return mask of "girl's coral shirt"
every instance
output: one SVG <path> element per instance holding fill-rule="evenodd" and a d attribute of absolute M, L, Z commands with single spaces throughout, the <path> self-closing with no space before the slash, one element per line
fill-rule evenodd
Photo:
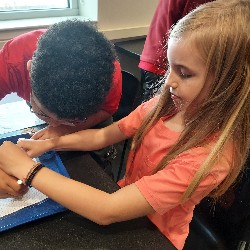
<path fill-rule="evenodd" d="M 147 216 L 168 239 L 174 244 L 177 249 L 182 249 L 189 231 L 189 224 L 193 216 L 193 211 L 196 204 L 197 204 L 215 188 L 221 183 L 228 174 L 232 160 L 232 147 L 228 145 L 221 155 L 223 155 L 210 173 L 203 179 L 190 199 L 184 204 L 180 204 L 180 199 L 197 171 L 205 160 L 209 153 L 208 149 L 204 147 L 200 147 L 194 148 L 182 153 L 168 164 L 163 170 L 159 171 L 155 174 L 151 175 L 152 171 L 177 140 L 180 135 L 180 133 L 171 130 L 165 126 L 163 122 L 167 118 L 163 116 L 148 133 L 145 137 L 141 145 L 138 149 L 131 167 L 129 163 L 131 159 L 131 152 L 129 155 L 126 168 L 126 173 L 124 178 L 117 183 L 122 187 L 134 183 L 155 211 L 155 212 Z M 155 97 L 148 102 L 144 103 L 129 115 L 118 122 L 119 129 L 128 137 L 132 137 L 140 125 L 143 118 L 150 111 L 154 105 L 157 105 L 158 97 Z M 215 142 L 211 141 L 212 145 Z"/>

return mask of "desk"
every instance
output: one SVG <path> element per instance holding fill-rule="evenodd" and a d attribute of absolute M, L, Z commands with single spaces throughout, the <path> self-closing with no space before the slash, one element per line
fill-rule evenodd
<path fill-rule="evenodd" d="M 0 233 L 0 249 L 3 250 L 24 250 L 44 249 L 48 250 L 75 249 L 84 249 L 88 250 L 92 249 L 107 250 L 127 249 L 158 250 L 175 249 L 172 245 L 155 227 L 146 217 L 132 220 L 125 222 L 117 223 L 107 226 L 100 226 L 70 211 L 66 211 L 52 216 L 40 219 Z M 105 191 L 111 193 L 115 191 L 120 187 L 107 175 L 91 157 L 88 153 L 80 152 L 60 152 L 59 154 L 71 178 L 85 183 L 94 187 Z M 21 131 L 11 132 L 7 134 L 8 136 L 20 134 Z"/>
<path fill-rule="evenodd" d="M 146 38 L 144 37 L 136 39 L 132 40 L 128 40 L 114 43 L 116 48 L 118 52 L 119 51 L 129 55 L 137 59 L 139 59 L 143 49 Z"/>
<path fill-rule="evenodd" d="M 137 77 L 140 81 L 141 75 L 140 68 L 139 70 L 138 65 L 140 60 L 140 56 L 144 46 L 145 41 L 146 37 L 140 37 L 140 38 L 123 41 L 117 42 L 115 42 L 115 48 L 117 52 L 121 65 L 122 69 L 127 71 L 131 73 Z"/>

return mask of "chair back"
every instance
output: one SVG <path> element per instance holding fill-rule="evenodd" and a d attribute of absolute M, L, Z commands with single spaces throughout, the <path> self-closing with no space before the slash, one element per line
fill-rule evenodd
<path fill-rule="evenodd" d="M 113 113 L 113 121 L 117 121 L 128 115 L 130 113 L 139 105 L 141 101 L 139 97 L 140 91 L 141 90 L 140 85 L 140 81 L 131 73 L 124 70 L 122 70 L 122 94 L 118 109 L 114 115 Z M 120 160 L 120 164 L 117 175 L 117 181 L 121 179 L 122 172 L 126 171 L 123 168 L 126 151 L 128 144 L 128 139 L 124 141 L 124 142 Z"/>
<path fill-rule="evenodd" d="M 243 250 L 250 249 L 250 175 L 250 153 L 249 155 L 244 173 L 240 181 L 232 188 L 225 193 L 220 201 L 214 205 L 210 198 L 203 199 L 199 205 L 195 209 L 193 219 L 190 225 L 190 232 L 183 250 L 199 249 L 208 250 L 212 249 L 217 250 L 234 250 L 238 249 Z"/>
<path fill-rule="evenodd" d="M 122 70 L 122 94 L 118 109 L 114 115 L 113 113 L 113 121 L 117 121 L 126 116 L 133 110 L 138 106 L 136 102 L 137 94 L 139 93 L 140 87 L 140 81 L 131 73 L 124 70 Z"/>

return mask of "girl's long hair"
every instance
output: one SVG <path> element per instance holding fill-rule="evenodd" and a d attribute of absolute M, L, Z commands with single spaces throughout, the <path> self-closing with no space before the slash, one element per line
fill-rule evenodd
<path fill-rule="evenodd" d="M 164 157 L 156 167 L 154 173 L 166 167 L 170 161 L 186 150 L 200 146 L 205 146 L 211 136 L 217 134 L 218 138 L 215 144 L 207 158 L 196 174 L 182 197 L 181 201 L 184 202 L 190 197 L 203 178 L 209 173 L 219 158 L 224 146 L 228 141 L 233 142 L 233 162 L 229 173 L 225 180 L 210 195 L 215 198 L 223 194 L 235 181 L 243 168 L 249 152 L 250 142 L 250 28 L 250 0 L 232 0 L 222 1 L 218 0 L 200 6 L 179 21 L 173 28 L 170 33 L 170 38 L 179 39 L 185 36 L 193 40 L 206 63 L 207 72 L 207 76 L 213 75 L 213 82 L 207 97 L 203 104 L 194 111 L 186 112 L 186 126 L 178 141 Z M 133 154 L 140 145 L 145 135 L 161 117 L 170 114 L 174 112 L 174 105 L 170 97 L 169 89 L 165 87 L 157 104 L 154 108 L 143 121 L 133 139 L 132 146 Z"/>

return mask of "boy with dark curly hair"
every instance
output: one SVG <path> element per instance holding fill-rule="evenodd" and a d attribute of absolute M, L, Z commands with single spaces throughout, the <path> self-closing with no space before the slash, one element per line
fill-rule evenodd
<path fill-rule="evenodd" d="M 21 35 L 7 42 L 0 51 L 0 99 L 10 93 L 15 92 L 29 104 L 33 113 L 46 122 L 48 126 L 33 135 L 32 139 L 42 139 L 51 138 L 67 134 L 88 128 L 101 127 L 108 125 L 112 122 L 112 114 L 117 110 L 121 95 L 122 86 L 121 69 L 112 44 L 105 37 L 92 23 L 73 19 L 54 24 L 48 30 L 42 29 L 29 32 Z M 97 152 L 92 156 L 110 173 L 111 166 L 109 160 L 105 157 L 112 155 L 114 150 L 112 146 L 105 151 Z M 11 195 L 18 195 L 18 185 L 10 179 L 12 189 L 7 192 Z M 2 184 L 0 180 L 0 198 Z M 0 179 L 3 179 L 0 174 Z"/>

